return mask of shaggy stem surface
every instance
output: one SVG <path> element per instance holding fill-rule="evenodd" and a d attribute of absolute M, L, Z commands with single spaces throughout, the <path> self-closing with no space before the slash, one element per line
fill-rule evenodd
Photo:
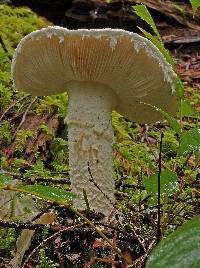
<path fill-rule="evenodd" d="M 99 83 L 87 82 L 71 82 L 67 87 L 69 94 L 69 111 L 65 121 L 68 125 L 69 157 L 70 175 L 72 192 L 74 192 L 77 196 L 73 204 L 80 209 L 86 209 L 86 203 L 83 196 L 83 190 L 85 190 L 90 208 L 107 216 L 109 215 L 115 202 L 114 193 L 114 181 L 112 177 L 113 176 L 112 157 L 114 137 L 111 119 L 111 113 L 116 104 L 117 100 L 115 95 L 112 90 Z"/>

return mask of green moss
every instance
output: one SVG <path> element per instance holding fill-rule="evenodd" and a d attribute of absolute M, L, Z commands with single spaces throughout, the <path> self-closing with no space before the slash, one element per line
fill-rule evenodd
<path fill-rule="evenodd" d="M 46 26 L 46 23 L 35 14 L 27 8 L 13 8 L 9 6 L 5 5 L 0 5 L 0 21 L 1 37 L 8 51 L 8 54 L 4 50 L 0 44 L 0 80 L 2 85 L 6 86 L 5 91 L 8 91 L 8 87 L 10 87 L 9 92 L 11 90 L 10 71 L 10 65 L 11 63 L 9 57 L 13 57 L 12 56 L 14 49 L 22 38 L 27 34 L 35 30 Z M 0 85 L 1 93 L 2 95 L 2 89 Z"/>
<path fill-rule="evenodd" d="M 45 133 L 50 136 L 54 135 L 53 134 L 51 129 L 44 123 L 40 124 L 40 125 L 38 129 L 40 131 Z"/>
<path fill-rule="evenodd" d="M 45 254 L 45 250 L 44 249 L 40 249 L 39 254 L 39 264 L 35 267 L 38 268 L 54 268 L 59 267 L 59 264 L 56 263 L 48 259 Z"/>
<path fill-rule="evenodd" d="M 68 161 L 68 142 L 62 138 L 58 138 L 60 137 L 53 139 L 51 146 L 50 147 L 50 155 L 52 159 L 51 166 L 54 170 L 59 171 L 67 171 L 69 170 Z"/>
<path fill-rule="evenodd" d="M 19 130 L 17 133 L 16 137 L 15 142 L 16 147 L 15 148 L 16 152 L 20 152 L 22 153 L 27 142 L 27 139 L 30 138 L 34 138 L 36 137 L 36 133 L 35 131 L 27 130 Z"/>
<path fill-rule="evenodd" d="M 0 5 L 0 26 L 2 38 L 3 38 L 6 46 L 8 50 L 12 53 L 14 47 L 16 47 L 22 37 L 35 30 L 46 26 L 46 23 L 28 8 L 15 8 L 5 5 Z"/>
<path fill-rule="evenodd" d="M 68 98 L 67 93 L 63 93 L 63 94 L 56 95 L 44 97 L 40 98 L 36 107 L 34 110 L 37 114 L 49 113 L 56 112 L 57 116 L 61 117 L 65 117 L 67 113 L 67 108 Z"/>
<path fill-rule="evenodd" d="M 1 122 L 0 129 L 0 138 L 1 142 L 8 143 L 12 142 L 11 141 L 12 135 L 11 130 L 11 126 L 10 122 L 6 121 L 5 120 L 2 124 Z"/>
<path fill-rule="evenodd" d="M 163 141 L 163 153 L 170 153 L 177 152 L 177 151 L 179 147 L 179 140 L 178 142 L 176 135 L 175 137 L 175 133 L 171 130 L 167 130 L 169 131 L 165 131 Z"/>
<path fill-rule="evenodd" d="M 3 110 L 3 108 L 7 106 L 11 101 L 12 100 L 13 92 L 11 88 L 9 87 L 7 87 L 2 84 L 0 84 L 0 108 L 2 112 Z"/>
<path fill-rule="evenodd" d="M 43 161 L 39 158 L 42 158 L 39 156 L 37 160 L 36 161 L 36 162 L 30 169 L 26 171 L 25 178 L 30 178 L 32 176 L 41 176 L 46 177 L 50 176 L 50 171 L 47 169 L 46 168 Z"/>
<path fill-rule="evenodd" d="M 4 228 L 0 228 L 0 250 L 1 252 L 5 252 L 6 255 L 10 256 L 11 254 L 11 249 L 15 249 L 14 248 L 16 241 L 18 233 L 15 229 L 11 228 L 7 229 Z"/>

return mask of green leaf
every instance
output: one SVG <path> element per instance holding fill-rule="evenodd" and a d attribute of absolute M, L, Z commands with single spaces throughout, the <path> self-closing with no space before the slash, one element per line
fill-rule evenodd
<path fill-rule="evenodd" d="M 0 187 L 7 186 L 5 185 L 9 184 L 13 182 L 13 178 L 10 176 L 8 176 L 2 173 L 0 173 Z"/>
<path fill-rule="evenodd" d="M 160 179 L 161 185 L 161 195 L 169 196 L 173 194 L 177 189 L 178 185 L 177 181 L 178 179 L 177 174 L 168 170 L 162 170 L 161 173 L 161 181 Z M 158 173 L 155 174 L 144 180 L 144 185 L 147 191 L 153 195 L 157 195 L 158 189 Z"/>
<path fill-rule="evenodd" d="M 181 134 L 180 149 L 179 147 L 180 154 L 185 156 L 193 152 L 195 152 L 200 153 L 200 128 L 194 128 L 190 130 Z"/>
<path fill-rule="evenodd" d="M 183 100 L 185 98 L 184 93 L 184 85 L 180 78 L 180 77 L 177 76 L 175 79 L 176 93 L 177 97 L 181 100 Z M 173 58 L 172 59 L 173 61 Z"/>
<path fill-rule="evenodd" d="M 158 39 L 148 32 L 142 28 L 138 27 L 146 37 L 147 38 L 157 47 L 165 58 L 167 62 L 171 65 L 172 65 L 173 69 L 175 69 L 175 63 L 172 57 L 167 49 L 165 48 L 163 43 L 158 40 Z"/>
<path fill-rule="evenodd" d="M 164 111 L 162 109 L 152 105 L 150 104 L 144 103 L 142 103 L 151 107 L 162 114 L 163 116 L 167 121 L 170 127 L 179 135 L 181 134 L 181 127 L 179 123 L 177 122 L 176 118 L 172 117 L 171 115 Z"/>
<path fill-rule="evenodd" d="M 46 200 L 59 203 L 68 201 L 72 201 L 73 197 L 75 197 L 75 196 L 72 192 L 68 192 L 62 189 L 60 189 L 48 186 L 42 185 L 25 185 L 21 186 L 17 186 L 16 191 L 19 191 L 39 197 L 45 200 Z"/>
<path fill-rule="evenodd" d="M 200 1 L 198 0 L 189 0 L 191 4 L 193 12 L 193 16 L 194 16 L 197 10 L 200 6 Z"/>
<path fill-rule="evenodd" d="M 180 135 L 181 131 L 181 127 L 180 125 L 175 118 L 170 115 L 166 112 L 161 109 L 159 109 L 159 110 L 163 116 L 164 116 L 167 121 L 169 125 L 176 133 Z"/>
<path fill-rule="evenodd" d="M 133 8 L 135 11 L 136 15 L 137 15 L 143 20 L 149 24 L 160 41 L 162 40 L 160 35 L 158 31 L 154 21 L 149 11 L 145 5 L 141 4 L 142 5 L 137 5 L 133 6 Z"/>
<path fill-rule="evenodd" d="M 181 113 L 183 117 L 189 117 L 198 118 L 198 114 L 197 113 L 190 103 L 186 100 L 181 100 L 181 108 L 182 112 Z"/>
<path fill-rule="evenodd" d="M 199 255 L 200 249 L 200 216 L 198 216 L 193 219 L 189 221 L 175 231 L 164 240 L 159 243 L 157 247 L 153 250 L 147 261 L 146 268 L 171 268 L 169 267 L 178 268 L 189 268 L 187 267 L 196 268 L 200 268 L 200 253 Z"/>

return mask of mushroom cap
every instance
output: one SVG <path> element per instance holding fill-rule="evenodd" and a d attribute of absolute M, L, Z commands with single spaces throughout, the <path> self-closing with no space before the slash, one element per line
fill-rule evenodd
<path fill-rule="evenodd" d="M 33 95 L 41 96 L 55 94 L 67 91 L 68 85 L 74 81 L 89 81 L 101 84 L 114 91 L 118 98 L 118 105 L 114 109 L 130 120 L 142 123 L 150 123 L 158 121 L 162 118 L 161 114 L 151 107 L 143 103 L 151 104 L 171 114 L 175 114 L 177 110 L 177 103 L 174 90 L 174 80 L 176 75 L 161 53 L 156 46 L 147 39 L 137 34 L 118 29 L 95 29 L 89 30 L 85 29 L 71 30 L 56 26 L 50 26 L 40 30 L 34 31 L 23 38 L 16 49 L 13 59 L 12 66 L 12 75 L 15 88 L 19 90 L 23 90 Z"/>

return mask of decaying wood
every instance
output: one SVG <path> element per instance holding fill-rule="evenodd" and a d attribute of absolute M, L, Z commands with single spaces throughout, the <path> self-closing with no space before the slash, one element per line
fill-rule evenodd
<path fill-rule="evenodd" d="M 22 117 L 20 124 L 18 125 L 15 132 L 12 137 L 12 139 L 15 139 L 18 131 L 19 131 L 21 127 L 25 121 L 27 115 L 31 108 L 33 104 L 37 99 L 37 97 L 34 97 L 28 106 Z"/>
<path fill-rule="evenodd" d="M 42 159 L 46 161 L 48 159 L 49 155 L 48 147 L 47 143 L 50 143 L 53 138 L 56 134 L 59 128 L 60 123 L 59 120 L 56 115 L 49 114 L 41 115 L 27 115 L 26 113 L 26 117 L 20 127 L 21 130 L 28 130 L 35 131 L 36 135 L 35 137 L 31 137 L 27 138 L 26 144 L 24 146 L 24 159 L 28 161 L 30 165 L 34 163 L 35 161 L 34 149 L 37 148 L 40 150 L 41 155 Z M 10 145 L 5 148 L 3 146 L 0 148 L 7 157 L 11 159 L 15 157 L 17 142 L 14 140 Z M 37 131 L 42 123 L 46 125 L 48 128 L 51 135 L 47 133 L 41 131 Z"/>
<path fill-rule="evenodd" d="M 29 0 L 13 0 L 12 3 L 17 6 L 26 5 L 30 7 L 40 15 L 45 17 L 54 23 L 65 27 L 74 29 L 79 28 L 102 28 L 106 27 L 117 28 L 121 28 L 132 31 L 137 30 L 137 25 L 144 24 L 144 27 L 148 27 L 134 14 L 132 7 L 133 5 L 142 3 L 148 7 L 156 20 L 163 21 L 167 20 L 169 24 L 179 24 L 176 26 L 182 26 L 191 28 L 195 32 L 200 31 L 200 12 L 199 10 L 194 18 L 193 16 L 191 6 L 183 1 L 178 1 L 144 0 L 114 0 L 110 1 L 102 0 L 78 0 L 64 1 L 60 0 L 44 1 L 37 1 L 37 4 Z"/>
<path fill-rule="evenodd" d="M 142 3 L 144 4 L 149 8 L 158 12 L 162 14 L 162 16 L 169 18 L 173 18 L 176 22 L 180 24 L 196 30 L 200 31 L 200 14 L 199 10 L 194 18 L 193 15 L 190 5 L 183 2 L 175 1 L 163 1 L 157 0 L 159 1 L 151 0 L 133 0 L 135 1 L 130 1 L 138 4 Z M 181 10 L 182 8 L 183 12 Z"/>
<path fill-rule="evenodd" d="M 6 114 L 7 113 L 15 106 L 20 102 L 24 100 L 25 99 L 31 95 L 26 95 L 17 100 L 11 103 L 3 112 L 0 116 L 0 123 Z"/>

